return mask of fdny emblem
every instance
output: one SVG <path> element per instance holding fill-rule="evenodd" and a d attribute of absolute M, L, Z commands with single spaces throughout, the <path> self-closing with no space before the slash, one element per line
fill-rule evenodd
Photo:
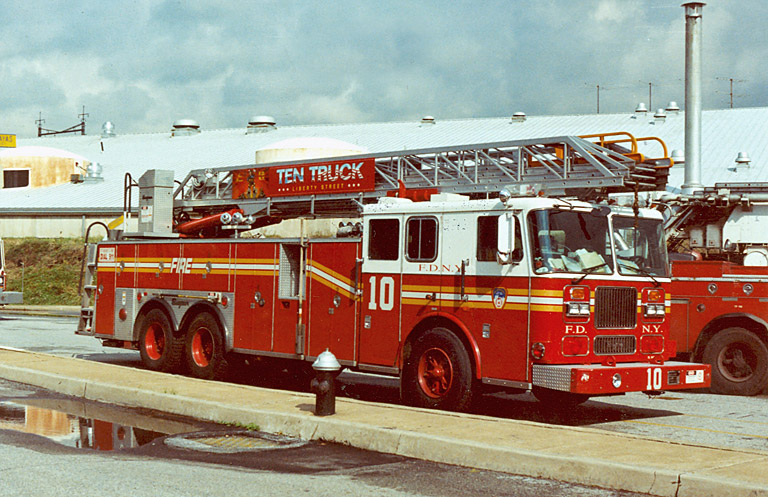
<path fill-rule="evenodd" d="M 501 288 L 494 288 L 493 293 L 493 304 L 496 309 L 502 309 L 506 302 L 506 293 L 505 289 Z"/>

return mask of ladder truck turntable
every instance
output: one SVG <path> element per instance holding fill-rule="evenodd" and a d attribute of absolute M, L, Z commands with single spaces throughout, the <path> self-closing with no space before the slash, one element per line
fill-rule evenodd
<path fill-rule="evenodd" d="M 660 204 L 671 208 L 672 215 L 666 221 L 672 264 L 671 336 L 677 342 L 679 358 L 704 362 L 712 365 L 711 390 L 716 393 L 742 395 L 756 395 L 768 387 L 768 249 L 765 221 L 768 217 L 768 183 L 720 183 L 689 195 L 671 196 L 660 199 Z"/>
<path fill-rule="evenodd" d="M 614 133 L 581 137 L 569 136 L 221 168 L 192 170 L 176 189 L 171 171 L 150 170 L 139 179 L 139 232 L 108 231 L 107 240 L 87 246 L 81 315 L 77 333 L 97 337 L 106 346 L 137 348 L 147 368 L 167 372 L 184 372 L 203 379 L 222 379 L 231 360 L 245 357 L 259 362 L 286 361 L 304 365 L 329 349 L 345 368 L 400 377 L 402 399 L 415 406 L 464 410 L 482 390 L 532 391 L 542 401 L 576 405 L 592 396 L 709 387 L 709 365 L 670 361 L 676 347 L 668 335 L 670 294 L 662 215 L 657 210 L 614 206 L 605 201 L 609 193 L 662 189 L 671 163 L 661 140 Z M 239 232 L 288 218 L 358 217 L 360 222 L 343 224 L 336 238 L 307 238 L 303 229 L 297 238 L 256 239 L 237 236 Z M 637 149 L 642 140 L 659 140 L 665 151 L 661 159 L 645 158 Z M 126 194 L 129 199 L 132 181 L 127 180 Z"/>

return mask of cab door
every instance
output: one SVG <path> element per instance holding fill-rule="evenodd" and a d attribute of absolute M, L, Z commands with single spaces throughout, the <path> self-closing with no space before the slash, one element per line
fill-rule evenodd
<path fill-rule="evenodd" d="M 515 229 L 514 248 L 508 264 L 500 264 L 496 257 L 499 212 L 476 216 L 473 229 L 468 231 L 470 240 L 463 245 L 468 249 L 461 254 L 470 260 L 465 269 L 464 285 L 465 297 L 455 313 L 461 319 L 468 320 L 470 332 L 480 351 L 482 377 L 491 383 L 495 381 L 530 383 L 529 370 L 531 290 L 529 263 L 522 234 L 520 218 L 516 215 L 511 219 Z"/>
<path fill-rule="evenodd" d="M 362 265 L 360 286 L 363 294 L 360 309 L 359 342 L 358 361 L 362 364 L 396 367 L 401 333 L 401 322 L 400 318 L 402 278 L 401 274 L 403 234 L 403 217 L 398 215 L 392 216 L 372 216 L 366 219 L 364 232 Z"/>

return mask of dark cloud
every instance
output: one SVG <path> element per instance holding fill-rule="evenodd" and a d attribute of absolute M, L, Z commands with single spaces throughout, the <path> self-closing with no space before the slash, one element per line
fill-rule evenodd
<path fill-rule="evenodd" d="M 519 110 L 532 114 L 590 113 L 596 111 L 596 86 L 601 85 L 600 112 L 631 111 L 640 100 L 648 103 L 648 83 L 652 83 L 653 107 L 664 107 L 670 99 L 683 105 L 684 9 L 665 0 L 596 0 L 592 2 L 501 0 L 482 2 L 344 2 L 286 2 L 255 0 L 242 2 L 158 1 L 54 3 L 32 0 L 7 11 L 0 32 L 4 124 L 21 128 L 20 111 L 37 108 L 50 115 L 73 116 L 81 104 L 92 110 L 91 120 L 110 119 L 124 132 L 143 132 L 166 128 L 179 117 L 193 117 L 207 128 L 241 126 L 253 114 L 271 114 L 284 124 L 412 119 L 428 114 L 443 118 L 507 115 Z M 735 79 L 734 105 L 766 105 L 766 77 L 761 69 L 768 63 L 768 42 L 762 34 L 767 15 L 758 0 L 726 0 L 704 7 L 704 107 L 729 106 L 729 78 Z M 36 116 L 24 117 L 24 129 Z"/>

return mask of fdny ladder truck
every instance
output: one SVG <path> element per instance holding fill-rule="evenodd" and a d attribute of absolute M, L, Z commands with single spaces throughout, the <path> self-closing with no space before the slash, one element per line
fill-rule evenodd
<path fill-rule="evenodd" d="M 89 247 L 81 315 L 77 333 L 97 337 L 106 346 L 138 348 L 147 367 L 157 371 L 184 372 L 203 379 L 221 379 L 229 363 L 244 357 L 260 362 L 291 360 L 305 365 L 329 349 L 345 368 L 400 377 L 402 399 L 415 406 L 463 410 L 486 388 L 533 393 L 541 400 L 574 405 L 592 396 L 708 387 L 710 366 L 670 361 L 676 346 L 669 338 L 669 276 L 662 217 L 658 210 L 615 206 L 603 201 L 610 192 L 656 190 L 664 184 L 670 160 L 642 157 L 633 136 L 596 135 L 587 137 L 564 137 L 198 170 L 194 170 L 175 188 L 171 171 L 150 170 L 139 179 L 139 233 L 109 232 L 109 239 Z M 307 238 L 247 239 L 237 233 L 290 218 L 359 217 L 359 223 L 343 225 L 336 238 Z"/>
<path fill-rule="evenodd" d="M 671 337 L 677 342 L 679 358 L 705 362 L 712 366 L 712 392 L 725 394 L 756 395 L 768 387 L 768 236 L 765 231 L 765 221 L 768 217 L 768 183 L 720 183 L 689 195 L 661 198 L 661 204 L 672 209 L 666 224 L 672 261 L 672 292 Z"/>

